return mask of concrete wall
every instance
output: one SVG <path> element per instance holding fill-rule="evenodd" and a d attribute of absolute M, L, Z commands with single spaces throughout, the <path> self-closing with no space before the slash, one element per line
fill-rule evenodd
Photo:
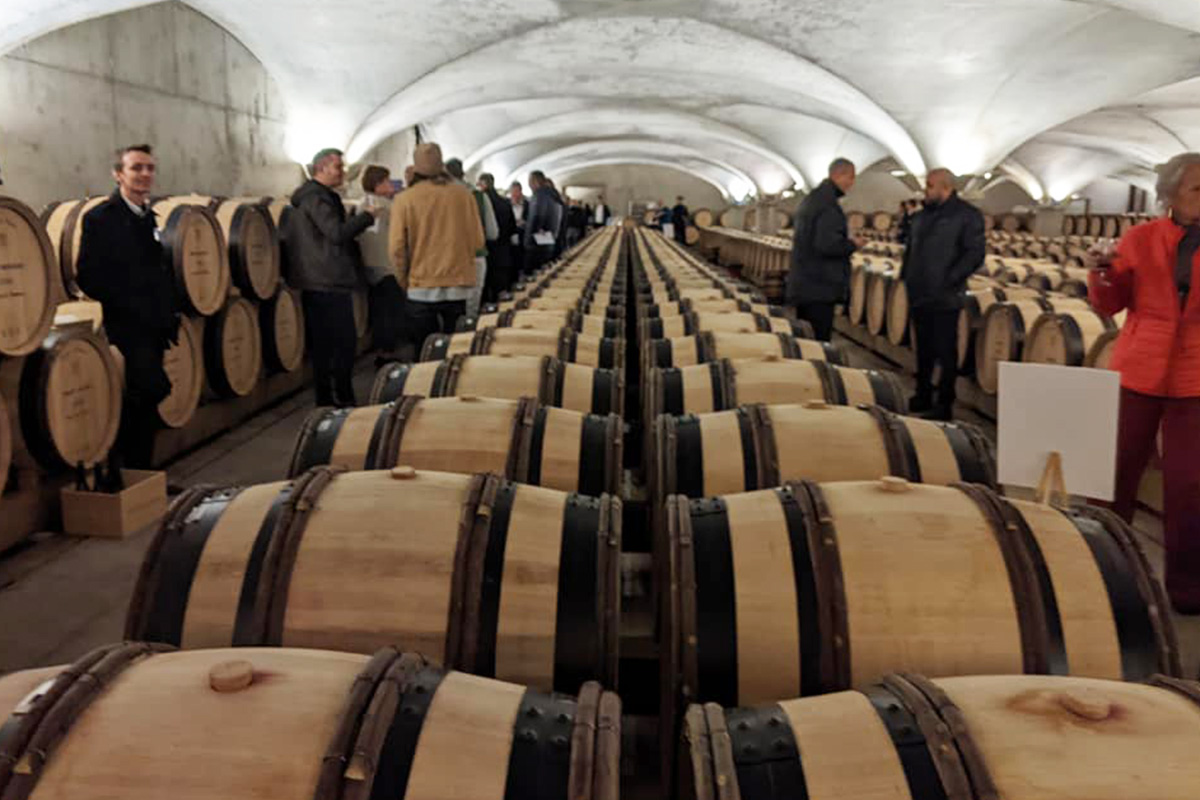
<path fill-rule="evenodd" d="M 1092 214 L 1123 214 L 1127 212 L 1130 186 L 1128 182 L 1110 178 L 1105 178 L 1093 182 L 1080 191 L 1080 195 L 1091 203 L 1090 209 Z M 1084 202 L 1078 201 L 1071 205 L 1071 211 L 1075 213 L 1082 213 L 1084 209 Z"/>
<path fill-rule="evenodd" d="M 972 201 L 985 213 L 996 215 L 1009 213 L 1017 206 L 1035 207 L 1036 203 L 1024 189 L 1014 182 L 1006 180 L 995 185 L 986 192 L 982 198 L 976 198 Z"/>
<path fill-rule="evenodd" d="M 915 197 L 915 190 L 903 181 L 885 172 L 867 171 L 858 175 L 855 185 L 842 200 L 843 208 L 847 211 L 875 212 L 880 211 L 896 212 L 901 201 Z"/>
<path fill-rule="evenodd" d="M 411 127 L 388 137 L 365 154 L 361 161 L 361 165 L 374 164 L 386 167 L 390 170 L 393 179 L 403 179 L 406 167 L 411 164 L 416 144 L 416 134 Z M 359 180 L 355 179 L 346 189 L 346 196 L 357 197 L 364 195 Z M 355 175 L 361 175 L 360 171 Z"/>
<path fill-rule="evenodd" d="M 112 191 L 111 153 L 118 145 L 146 142 L 153 144 L 158 160 L 157 194 L 196 192 L 227 195 L 289 193 L 298 183 L 302 174 L 284 153 L 284 107 L 277 89 L 262 65 L 243 45 L 208 18 L 177 2 L 166 2 L 100 18 L 54 31 L 0 58 L 0 161 L 5 181 L 2 191 L 39 208 L 48 201 Z"/>
<path fill-rule="evenodd" d="M 668 168 L 651 165 L 613 165 L 589 168 L 561 177 L 553 176 L 561 188 L 574 185 L 605 186 L 605 198 L 616 214 L 625 216 L 631 203 L 663 202 L 673 206 L 676 195 L 683 195 L 689 209 L 706 208 L 713 210 L 723 209 L 728 205 L 718 190 L 709 183 L 685 173 Z"/>

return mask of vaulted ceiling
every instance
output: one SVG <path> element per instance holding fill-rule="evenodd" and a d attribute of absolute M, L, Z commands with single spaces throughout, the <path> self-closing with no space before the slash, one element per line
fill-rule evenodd
<path fill-rule="evenodd" d="M 886 159 L 918 176 L 938 164 L 962 173 L 1006 172 L 1036 195 L 1060 199 L 1100 177 L 1115 176 L 1147 186 L 1153 165 L 1184 149 L 1200 147 L 1200 0 L 494 0 L 185 0 L 243 41 L 274 75 L 288 103 L 289 149 L 299 160 L 329 141 L 343 144 L 354 159 L 395 132 L 417 124 L 454 154 L 502 179 L 536 166 L 558 175 L 603 163 L 668 163 L 705 179 L 733 197 L 815 183 L 832 157 L 844 154 L 864 166 Z M 0 4 L 0 53 L 58 27 L 147 3 L 137 0 L 3 0 Z"/>

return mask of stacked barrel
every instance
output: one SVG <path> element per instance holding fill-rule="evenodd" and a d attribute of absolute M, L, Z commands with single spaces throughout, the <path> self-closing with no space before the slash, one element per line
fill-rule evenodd
<path fill-rule="evenodd" d="M 742 797 L 812 796 L 808 791 L 855 795 L 882 770 L 844 758 L 875 740 L 890 764 L 905 765 L 887 785 L 908 786 L 912 797 L 934 797 L 943 773 L 908 771 L 916 755 L 946 760 L 927 708 L 945 709 L 932 681 L 910 675 L 1042 675 L 1141 680 L 1160 672 L 1177 676 L 1181 667 L 1162 592 L 1129 527 L 1107 512 L 1088 508 L 1065 511 L 1003 498 L 996 490 L 992 447 L 972 426 L 908 418 L 895 376 L 852 370 L 829 359 L 805 361 L 778 351 L 720 365 L 662 366 L 654 314 L 696 314 L 691 303 L 663 306 L 659 293 L 699 292 L 730 314 L 773 314 L 740 287 L 653 234 L 641 234 L 636 252 L 647 288 L 643 309 L 644 415 L 659 415 L 648 430 L 647 480 L 651 487 L 659 610 L 662 728 L 683 734 L 681 751 L 664 735 L 662 772 L 682 796 L 715 797 L 737 784 Z M 1063 693 L 1068 705 L 1095 691 L 1116 705 L 1127 689 L 1094 680 L 1013 678 L 976 679 L 1003 697 L 1030 691 Z M 897 264 L 858 262 L 886 324 Z M 818 744 L 799 754 L 813 737 L 839 754 L 827 762 Z M 1170 693 L 1149 690 L 1146 725 L 1154 725 L 1153 699 Z M 867 704 L 846 695 L 791 700 L 853 689 Z M 1186 700 L 1178 699 L 1173 713 L 1186 718 Z M 1116 715 L 1095 710 L 1096 722 Z M 772 702 L 780 705 L 732 710 Z"/>

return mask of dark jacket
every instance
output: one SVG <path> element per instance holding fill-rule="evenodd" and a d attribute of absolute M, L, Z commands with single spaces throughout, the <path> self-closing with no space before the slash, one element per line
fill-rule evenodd
<path fill-rule="evenodd" d="M 557 242 L 562 240 L 561 230 L 563 226 L 563 208 L 556 191 L 547 186 L 543 186 L 534 192 L 527 205 L 524 239 L 524 247 L 531 248 L 538 246 L 534 241 L 534 234 L 540 232 L 549 232 L 555 235 Z"/>
<path fill-rule="evenodd" d="M 954 194 L 941 205 L 927 207 L 914 217 L 908 238 L 902 270 L 910 307 L 915 309 L 950 310 L 962 307 L 966 281 L 983 263 L 986 249 L 983 216 L 977 209 Z"/>
<path fill-rule="evenodd" d="M 794 220 L 794 240 L 791 255 L 791 264 L 786 283 L 786 301 L 790 304 L 843 302 L 848 295 L 850 278 L 850 257 L 857 247 L 848 237 L 846 217 L 838 201 L 844 193 L 827 178 L 805 198 L 797 210 Z"/>
<path fill-rule="evenodd" d="M 291 202 L 298 212 L 290 215 L 288 236 L 290 260 L 287 276 L 288 283 L 298 289 L 316 291 L 353 291 L 360 283 L 361 260 L 356 238 L 374 223 L 371 213 L 361 212 L 347 219 L 341 197 L 331 189 L 314 180 L 309 180 L 294 192 Z"/>
<path fill-rule="evenodd" d="M 671 212 L 672 218 L 672 222 L 676 228 L 685 227 L 690 221 L 690 216 L 688 208 L 681 203 L 673 207 Z"/>
<path fill-rule="evenodd" d="M 511 202 L 493 188 L 485 192 L 491 203 L 496 219 L 499 230 L 499 238 L 489 246 L 489 266 L 509 267 L 511 260 L 511 238 L 518 230 Z"/>
<path fill-rule="evenodd" d="M 77 267 L 77 283 L 84 292 L 102 305 L 105 330 L 111 342 L 124 349 L 127 345 L 148 344 L 165 349 L 169 343 L 176 341 L 180 322 L 179 301 L 172 265 L 165 262 L 162 247 L 156 236 L 156 219 L 152 211 L 141 217 L 132 211 L 117 189 L 109 199 L 92 209 L 83 219 L 81 246 Z"/>

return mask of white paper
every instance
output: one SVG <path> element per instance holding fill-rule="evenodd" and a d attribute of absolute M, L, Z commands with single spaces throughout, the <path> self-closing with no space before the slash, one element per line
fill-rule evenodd
<path fill-rule="evenodd" d="M 535 232 L 533 238 L 536 245 L 543 246 L 547 246 L 555 244 L 555 237 L 553 233 L 544 231 L 542 232 Z"/>
<path fill-rule="evenodd" d="M 1068 493 L 1103 500 L 1112 500 L 1114 496 L 1120 387 L 1118 373 L 1106 370 L 1011 362 L 1002 362 L 999 366 L 998 429 L 998 479 L 1001 484 L 1036 488 L 1041 480 L 1049 454 L 1057 450 L 1062 456 L 1064 480 Z"/>
<path fill-rule="evenodd" d="M 664 236 L 669 239 L 674 239 L 674 227 L 673 223 L 664 223 L 662 226 L 662 231 Z"/>

